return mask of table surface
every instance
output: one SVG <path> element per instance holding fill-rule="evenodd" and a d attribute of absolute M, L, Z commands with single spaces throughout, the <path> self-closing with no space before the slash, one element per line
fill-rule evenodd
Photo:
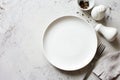
<path fill-rule="evenodd" d="M 96 24 L 95 23 L 87 14 L 81 11 L 80 10 L 77 5 L 76 0 L 0 0 L 0 80 L 82 80 L 88 68 L 85 68 L 77 71 L 69 72 L 59 70 L 50 65 L 46 59 L 43 54 L 41 43 L 42 41 L 42 36 L 45 29 L 50 22 L 57 18 L 61 16 L 70 15 L 72 15 L 85 18 L 88 23 L 92 25 Z M 107 26 L 111 26 L 117 28 L 119 32 L 120 30 L 120 8 L 119 3 L 120 5 L 120 0 L 96 0 L 95 3 L 97 5 L 103 4 L 109 7 L 107 10 L 104 20 L 100 21 L 100 23 L 102 23 Z M 98 63 L 103 61 L 105 56 L 113 53 L 120 50 L 120 37 L 119 39 L 120 34 L 118 33 L 117 39 L 114 42 L 110 43 L 105 40 L 102 36 L 98 35 L 99 41 L 103 43 L 106 47 L 106 48 L 103 54 L 105 55 L 100 58 L 100 59 L 94 70 L 95 73 L 96 71 L 96 74 L 100 74 L 100 67 L 101 67 Z"/>

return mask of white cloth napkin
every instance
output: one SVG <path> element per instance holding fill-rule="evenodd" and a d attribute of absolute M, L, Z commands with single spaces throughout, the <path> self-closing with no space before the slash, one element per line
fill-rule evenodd
<path fill-rule="evenodd" d="M 120 51 L 116 52 L 111 54 L 110 52 L 110 54 L 105 56 L 102 60 L 103 61 L 99 61 L 96 68 L 93 70 L 93 74 L 94 73 L 100 78 L 103 80 L 120 80 Z"/>

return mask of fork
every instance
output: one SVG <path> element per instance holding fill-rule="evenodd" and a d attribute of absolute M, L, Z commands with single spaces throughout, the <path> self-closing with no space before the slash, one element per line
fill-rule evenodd
<path fill-rule="evenodd" d="M 101 56 L 105 48 L 105 45 L 101 44 L 103 43 L 100 43 L 97 49 L 95 57 L 93 59 L 89 65 L 89 70 L 86 74 L 83 80 L 87 80 L 87 79 L 90 75 L 96 64 L 96 63 Z"/>

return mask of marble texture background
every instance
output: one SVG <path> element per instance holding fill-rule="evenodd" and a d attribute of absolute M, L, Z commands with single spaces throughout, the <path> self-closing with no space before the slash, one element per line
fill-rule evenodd
<path fill-rule="evenodd" d="M 42 36 L 45 29 L 50 22 L 58 17 L 66 15 L 73 15 L 85 18 L 88 23 L 92 25 L 96 24 L 95 23 L 88 15 L 79 10 L 78 6 L 76 4 L 76 0 L 0 0 L 0 80 L 82 80 L 88 68 L 87 67 L 78 71 L 71 72 L 67 72 L 59 70 L 50 65 L 43 55 L 42 46 L 41 47 Z M 104 25 L 116 27 L 120 32 L 120 5 L 119 7 L 120 1 L 118 0 L 96 0 L 96 5 L 103 4 L 109 7 L 106 13 L 106 15 L 105 19 L 100 22 L 104 24 Z M 111 55 L 115 52 L 120 50 L 120 34 L 118 34 L 118 38 L 112 43 L 107 42 L 106 40 L 99 35 L 98 36 L 99 40 L 104 44 L 106 45 L 106 50 L 105 50 L 103 55 L 96 66 L 94 70 L 94 72 L 98 75 L 100 75 L 108 66 L 104 66 L 104 70 L 102 64 L 109 64 L 109 62 L 105 61 L 106 57 L 106 56 Z M 107 75 L 106 74 L 99 76 L 105 80 L 104 75 Z M 84 14 L 84 16 L 81 15 Z"/>

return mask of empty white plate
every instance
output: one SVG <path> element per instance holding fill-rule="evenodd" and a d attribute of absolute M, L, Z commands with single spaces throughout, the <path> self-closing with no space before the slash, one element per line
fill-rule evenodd
<path fill-rule="evenodd" d="M 47 28 L 44 34 L 43 40 L 43 44 L 44 54 L 47 59 L 51 64 L 60 69 L 69 71 L 76 70 L 80 69 L 87 65 L 93 58 L 96 52 L 97 46 L 97 40 L 96 33 L 93 27 L 91 26 L 82 19 L 79 18 L 74 16 L 63 16 L 65 17 L 61 17 L 52 22 Z"/>

